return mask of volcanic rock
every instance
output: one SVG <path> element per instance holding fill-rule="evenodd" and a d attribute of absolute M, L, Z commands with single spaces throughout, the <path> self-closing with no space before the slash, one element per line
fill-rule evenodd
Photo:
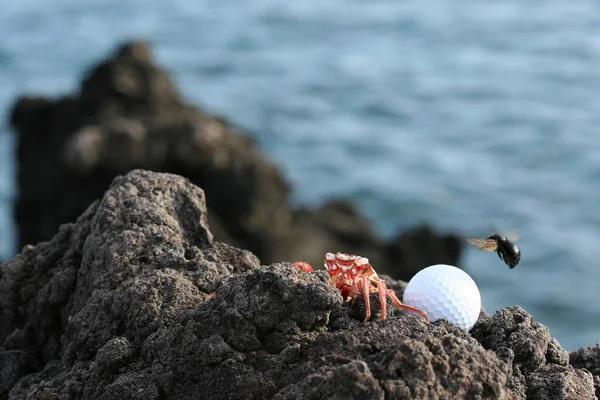
<path fill-rule="evenodd" d="M 594 377 L 594 383 L 596 390 L 596 396 L 600 397 L 600 345 L 598 344 L 592 347 L 586 347 L 573 351 L 569 354 L 571 366 L 572 365 L 577 368 L 586 369 L 591 372 Z"/>
<path fill-rule="evenodd" d="M 181 175 L 136 170 L 115 179 L 102 197 L 91 204 L 74 223 L 64 224 L 50 241 L 27 247 L 12 260 L 0 266 L 0 399 L 320 399 L 421 399 L 425 398 L 514 399 L 595 399 L 592 373 L 571 364 L 568 355 L 546 328 L 519 307 L 503 308 L 490 317 L 484 313 L 470 333 L 441 320 L 431 323 L 389 305 L 385 321 L 376 312 L 370 322 L 363 323 L 364 314 L 353 315 L 352 308 L 329 283 L 326 271 L 304 272 L 286 261 L 264 265 L 252 253 L 215 241 L 209 227 L 204 192 Z M 389 287 L 404 288 L 405 282 L 389 281 Z M 587 352 L 585 366 L 598 365 Z M 372 297 L 374 309 L 379 309 L 376 295 Z"/>
<path fill-rule="evenodd" d="M 83 79 L 77 93 L 56 99 L 27 95 L 17 100 L 11 112 L 11 123 L 18 135 L 18 174 L 19 196 L 15 211 L 20 247 L 51 239 L 61 224 L 73 222 L 105 189 L 115 177 L 137 168 L 185 176 L 205 191 L 208 207 L 208 220 L 217 241 L 253 251 L 264 263 L 305 260 L 322 269 L 324 253 L 329 252 L 352 252 L 369 258 L 379 271 L 407 280 L 425 265 L 444 263 L 459 266 L 462 247 L 456 234 L 441 235 L 429 230 L 405 233 L 388 245 L 374 231 L 370 222 L 347 200 L 334 199 L 315 209 L 294 209 L 289 205 L 291 187 L 279 169 L 262 151 L 252 138 L 222 117 L 211 115 L 184 101 L 170 75 L 156 64 L 149 45 L 141 40 L 122 44 L 109 58 L 92 67 Z"/>

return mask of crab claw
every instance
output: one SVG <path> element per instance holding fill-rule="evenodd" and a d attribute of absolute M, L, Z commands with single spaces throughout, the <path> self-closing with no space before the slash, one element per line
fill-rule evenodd
<path fill-rule="evenodd" d="M 296 262 L 292 265 L 299 267 L 302 271 L 307 272 L 312 272 L 314 271 L 312 267 L 309 263 L 305 262 Z"/>

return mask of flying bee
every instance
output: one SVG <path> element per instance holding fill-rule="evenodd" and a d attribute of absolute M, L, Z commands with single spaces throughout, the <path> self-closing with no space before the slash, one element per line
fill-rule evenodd
<path fill-rule="evenodd" d="M 472 245 L 484 251 L 496 251 L 500 259 L 504 261 L 506 265 L 510 267 L 511 269 L 517 266 L 521 257 L 521 252 L 519 246 L 515 243 L 518 239 L 518 235 L 514 234 L 508 235 L 503 235 L 499 233 L 496 233 L 486 238 L 468 238 L 467 241 Z"/>

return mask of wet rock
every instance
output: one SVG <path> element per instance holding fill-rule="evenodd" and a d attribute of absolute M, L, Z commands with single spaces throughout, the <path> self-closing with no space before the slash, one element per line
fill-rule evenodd
<path fill-rule="evenodd" d="M 87 72 L 76 93 L 57 99 L 29 96 L 19 98 L 12 109 L 11 124 L 18 134 L 19 199 L 14 210 L 20 246 L 33 245 L 51 239 L 61 224 L 74 222 L 93 201 L 101 197 L 105 189 L 115 177 L 136 168 L 180 174 L 205 190 L 210 225 L 217 241 L 250 250 L 264 263 L 305 260 L 320 268 L 325 252 L 352 252 L 369 258 L 378 271 L 407 280 L 417 271 L 427 265 L 442 262 L 460 266 L 460 248 L 458 236 L 438 235 L 428 228 L 404 234 L 388 244 L 374 232 L 371 223 L 346 200 L 333 200 L 316 209 L 294 209 L 289 206 L 291 186 L 279 169 L 261 150 L 255 141 L 224 118 L 209 114 L 185 102 L 169 74 L 156 63 L 149 45 L 141 40 L 123 44 L 114 53 Z"/>
<path fill-rule="evenodd" d="M 92 203 L 73 224 L 65 224 L 49 242 L 27 247 L 13 260 L 0 266 L 0 344 L 6 349 L 0 355 L 0 379 L 4 398 L 35 399 L 212 399 L 430 398 L 511 399 L 540 398 L 594 398 L 592 374 L 569 364 L 562 347 L 520 307 L 505 308 L 490 316 L 484 314 L 470 333 L 442 320 L 427 324 L 424 319 L 389 306 L 385 321 L 378 316 L 363 324 L 363 315 L 356 315 L 329 283 L 326 271 L 307 273 L 287 262 L 262 265 L 252 253 L 215 241 L 209 228 L 204 192 L 185 178 L 171 174 L 135 170 L 114 180 L 101 199 Z M 406 283 L 389 280 L 389 287 L 402 288 Z"/>

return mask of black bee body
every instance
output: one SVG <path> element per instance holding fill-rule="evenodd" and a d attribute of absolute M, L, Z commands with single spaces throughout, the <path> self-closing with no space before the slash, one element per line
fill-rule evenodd
<path fill-rule="evenodd" d="M 498 254 L 499 258 L 505 262 L 511 269 L 517 266 L 519 262 L 521 257 L 521 253 L 520 248 L 516 243 L 508 239 L 504 236 L 500 234 L 494 234 L 488 238 L 496 241 L 497 245 L 496 253 Z"/>
<path fill-rule="evenodd" d="M 503 262 L 512 269 L 519 264 L 521 257 L 521 251 L 519 246 L 515 243 L 516 239 L 512 239 L 498 233 L 496 233 L 486 238 L 470 238 L 466 240 L 474 246 L 486 251 L 495 251 Z"/>

